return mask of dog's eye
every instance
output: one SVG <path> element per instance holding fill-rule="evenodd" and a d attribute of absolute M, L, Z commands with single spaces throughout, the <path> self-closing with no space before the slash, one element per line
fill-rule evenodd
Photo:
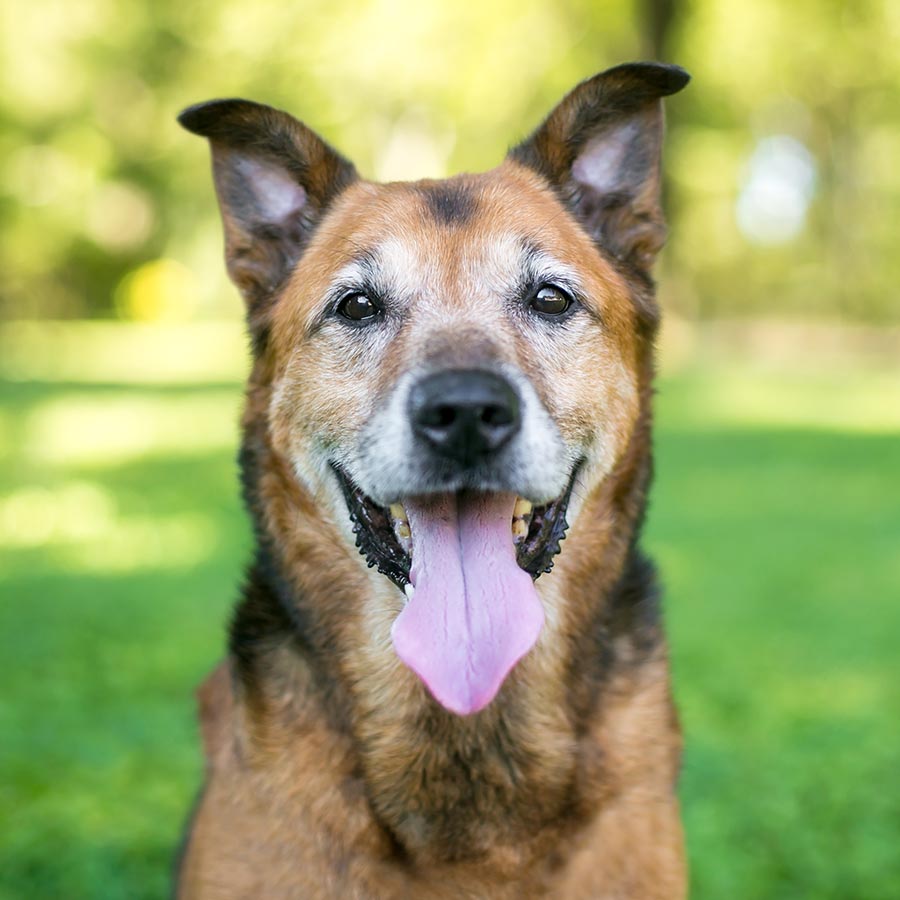
<path fill-rule="evenodd" d="M 380 310 L 376 303 L 364 294 L 357 292 L 346 295 L 338 304 L 337 311 L 342 317 L 352 321 L 359 322 L 372 319 L 378 315 Z"/>
<path fill-rule="evenodd" d="M 544 285 L 535 292 L 528 303 L 531 309 L 543 315 L 550 316 L 559 316 L 566 312 L 571 306 L 573 301 L 570 295 L 561 289 L 553 285 Z"/>

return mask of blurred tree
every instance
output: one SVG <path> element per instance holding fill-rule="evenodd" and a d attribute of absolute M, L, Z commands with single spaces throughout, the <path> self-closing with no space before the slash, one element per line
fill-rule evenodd
<path fill-rule="evenodd" d="M 684 2 L 680 3 L 676 0 L 639 0 L 638 6 L 640 13 L 639 20 L 643 26 L 642 30 L 644 55 L 649 59 L 668 61 L 670 57 L 672 27 L 677 8 L 684 7 Z"/>
<path fill-rule="evenodd" d="M 680 63 L 695 75 L 691 89 L 671 102 L 668 160 L 672 237 L 666 257 L 667 302 L 685 315 L 771 314 L 900 321 L 897 297 L 900 227 L 900 6 L 878 0 L 758 0 L 751 5 L 733 0 L 503 0 L 483 5 L 405 0 L 306 0 L 301 7 L 269 0 L 82 0 L 76 5 L 57 0 L 0 0 L 0 316 L 109 315 L 148 317 L 215 314 L 238 306 L 222 275 L 220 241 L 202 144 L 180 133 L 172 119 L 182 106 L 209 97 L 240 94 L 290 109 L 351 155 L 366 174 L 387 179 L 489 167 L 577 81 L 608 65 L 646 55 Z"/>

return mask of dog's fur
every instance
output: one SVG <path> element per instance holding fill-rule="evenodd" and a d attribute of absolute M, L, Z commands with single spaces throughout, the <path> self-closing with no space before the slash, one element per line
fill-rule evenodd
<path fill-rule="evenodd" d="M 200 688 L 200 716 L 208 770 L 178 872 L 179 898 L 614 898 L 674 900 L 685 895 L 686 876 L 675 787 L 681 751 L 653 568 L 637 547 L 650 473 L 652 348 L 658 316 L 649 268 L 665 237 L 658 192 L 663 97 L 684 87 L 688 76 L 676 67 L 635 63 L 614 68 L 579 85 L 496 170 L 439 181 L 377 184 L 358 178 L 353 166 L 290 115 L 244 101 L 217 101 L 184 111 L 181 124 L 210 140 L 231 276 L 245 296 L 255 359 L 247 391 L 240 459 L 245 500 L 253 521 L 257 548 L 231 628 L 229 657 Z M 423 372 L 474 366 L 504 372 L 523 397 L 523 429 L 500 482 L 456 480 L 457 487 L 512 490 L 543 503 L 557 494 L 575 471 L 567 535 L 552 570 L 536 581 L 546 621 L 538 644 L 516 666 L 491 704 L 472 716 L 456 716 L 437 703 L 391 647 L 391 625 L 404 606 L 404 593 L 359 554 L 334 464 L 379 503 L 392 503 L 402 493 L 428 493 L 430 476 L 405 433 L 402 396 Z M 384 321 L 364 329 L 337 319 L 332 302 L 337 287 L 362 280 L 386 299 Z M 552 323 L 523 311 L 520 286 L 530 279 L 568 284 L 578 300 L 576 313 Z"/>

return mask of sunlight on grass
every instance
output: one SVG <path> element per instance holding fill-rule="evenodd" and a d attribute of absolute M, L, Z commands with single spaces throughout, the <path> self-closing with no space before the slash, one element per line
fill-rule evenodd
<path fill-rule="evenodd" d="M 55 490 L 37 486 L 23 487 L 0 499 L 0 539 L 8 547 L 36 547 L 59 541 L 77 542 L 102 538 L 111 532 L 115 523 L 115 502 L 110 493 L 96 484 L 80 481 L 72 481 Z"/>
<path fill-rule="evenodd" d="M 682 393 L 672 404 L 665 396 L 666 378 L 661 383 L 663 419 L 667 425 L 701 425 L 708 423 L 750 426 L 777 426 L 795 428 L 813 428 L 861 433 L 886 434 L 900 431 L 900 374 L 881 372 L 856 372 L 851 375 L 755 370 L 738 364 L 716 367 L 714 378 L 706 368 L 686 372 L 679 376 L 692 381 L 692 391 Z"/>
<path fill-rule="evenodd" d="M 242 321 L 235 320 L 185 324 L 124 324 L 112 322 L 18 322 L 0 326 L 0 377 L 13 381 L 37 380 L 41 381 L 132 384 L 176 384 L 241 381 L 248 368 L 248 351 Z"/>
<path fill-rule="evenodd" d="M 37 405 L 27 419 L 24 453 L 28 459 L 50 465 L 100 468 L 148 457 L 202 455 L 212 450 L 236 446 L 238 438 L 237 427 L 239 397 L 236 391 L 210 391 L 187 397 L 131 395 L 117 392 L 109 398 L 75 392 L 59 394 L 56 398 Z"/>
<path fill-rule="evenodd" d="M 107 528 L 93 540 L 60 545 L 56 555 L 61 568 L 73 572 L 104 574 L 133 572 L 144 570 L 188 569 L 207 558 L 214 547 L 216 532 L 211 518 L 194 514 L 181 514 L 172 516 L 134 517 L 120 517 L 110 522 Z"/>
<path fill-rule="evenodd" d="M 813 715 L 834 717 L 841 716 L 853 719 L 867 719 L 889 704 L 888 683 L 881 673 L 877 675 L 845 670 L 800 679 L 795 675 L 789 680 L 779 681 L 772 697 L 773 705 L 777 706 L 779 715 L 791 719 L 806 715 Z"/>
<path fill-rule="evenodd" d="M 0 498 L 0 546 L 19 551 L 38 550 L 45 565 L 48 560 L 64 571 L 96 573 L 128 572 L 144 569 L 177 569 L 195 564 L 208 556 L 214 544 L 216 529 L 210 517 L 189 513 L 150 516 L 124 514 L 119 509 L 115 496 L 101 485 L 84 481 L 70 481 L 54 489 L 35 486 L 24 487 Z M 20 560 L 28 567 L 34 562 L 24 553 Z"/>

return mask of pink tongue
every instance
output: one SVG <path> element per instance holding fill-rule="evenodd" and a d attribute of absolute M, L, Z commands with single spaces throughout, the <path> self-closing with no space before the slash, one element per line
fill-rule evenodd
<path fill-rule="evenodd" d="M 411 580 L 415 592 L 393 625 L 392 638 L 398 657 L 419 676 L 438 702 L 460 716 L 477 712 L 491 702 L 514 664 L 532 648 L 540 632 L 545 616 L 531 577 L 517 565 L 511 531 L 515 494 L 462 493 L 404 500 L 412 534 Z"/>

